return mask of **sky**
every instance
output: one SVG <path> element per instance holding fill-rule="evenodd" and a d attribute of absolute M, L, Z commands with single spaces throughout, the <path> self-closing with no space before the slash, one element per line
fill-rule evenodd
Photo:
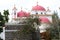
<path fill-rule="evenodd" d="M 36 5 L 37 2 L 38 1 L 38 4 L 44 7 L 46 10 L 48 6 L 50 10 L 54 11 L 54 10 L 57 10 L 58 11 L 58 15 L 60 15 L 59 13 L 60 12 L 59 7 L 60 7 L 60 0 L 2 0 L 0 1 L 0 12 L 2 12 L 3 13 L 3 10 L 7 10 L 8 8 L 9 12 L 10 12 L 10 14 L 12 14 L 12 9 L 13 9 L 15 3 L 16 8 L 17 8 L 17 11 L 20 11 L 21 10 L 21 6 L 23 10 L 28 10 L 28 11 L 31 10 L 32 7 Z M 60 17 L 60 16 L 59 17 Z"/>

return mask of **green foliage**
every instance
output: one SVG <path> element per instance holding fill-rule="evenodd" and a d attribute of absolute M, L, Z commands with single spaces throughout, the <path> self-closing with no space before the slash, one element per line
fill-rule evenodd
<path fill-rule="evenodd" d="M 23 33 L 28 34 L 35 31 L 35 29 L 33 24 L 34 20 L 31 18 L 27 18 L 27 23 L 28 24 L 24 25 L 24 27 L 22 31 Z"/>
<path fill-rule="evenodd" d="M 40 23 L 38 18 L 35 18 L 33 19 L 35 23 L 36 22 L 37 25 L 41 24 Z"/>
<path fill-rule="evenodd" d="M 35 32 L 35 29 L 33 23 L 34 22 L 32 18 L 27 18 L 26 20 L 26 24 L 25 25 L 21 25 L 23 26 L 22 29 L 12 34 L 15 36 L 16 35 L 17 37 L 17 35 L 21 38 L 30 38 L 28 37 L 32 35 L 29 35 L 33 33 L 31 32 Z"/>
<path fill-rule="evenodd" d="M 2 39 L 0 38 L 0 40 L 4 40 Z"/>
<path fill-rule="evenodd" d="M 57 28 L 53 27 L 50 29 L 50 32 L 51 38 L 57 38 L 58 40 L 59 36 L 59 33 Z"/>
<path fill-rule="evenodd" d="M 35 31 L 35 27 L 34 29 L 31 25 L 25 25 L 22 31 L 24 34 L 30 34 L 30 33 Z"/>
<path fill-rule="evenodd" d="M 0 11 L 0 26 L 4 26 L 5 22 L 8 22 L 9 18 L 8 19 L 9 11 L 8 10 L 4 10 L 3 15 L 2 15 Z"/>
<path fill-rule="evenodd" d="M 39 25 L 39 21 L 38 18 L 27 18 L 27 22 L 26 25 L 24 25 L 22 32 L 26 34 L 28 34 L 36 31 L 34 26 L 34 22 L 38 25 Z"/>
<path fill-rule="evenodd" d="M 5 22 L 8 22 L 9 19 L 6 15 L 5 18 Z"/>
<path fill-rule="evenodd" d="M 52 17 L 53 22 L 52 27 L 50 30 L 51 32 L 50 31 L 51 35 L 51 38 L 57 38 L 58 40 L 59 36 L 59 30 L 58 26 L 59 28 L 58 22 L 59 24 L 58 19 L 59 19 L 57 13 L 58 15 L 58 13 L 54 11 L 54 15 Z"/>
<path fill-rule="evenodd" d="M 8 19 L 9 11 L 8 10 L 4 10 L 3 15 L 4 13 L 4 18 L 5 22 L 8 22 L 9 18 Z"/>
<path fill-rule="evenodd" d="M 33 18 L 27 18 L 27 24 L 33 24 L 34 21 Z"/>
<path fill-rule="evenodd" d="M 4 13 L 3 11 L 4 16 L 8 16 L 9 15 L 9 11 L 8 10 L 4 10 Z"/>
<path fill-rule="evenodd" d="M 19 38 L 20 37 L 20 38 L 27 38 L 27 39 L 31 37 L 32 38 L 34 39 L 35 38 L 36 39 L 36 30 L 34 26 L 34 22 L 38 23 L 38 18 L 28 18 L 26 19 L 26 23 L 24 25 L 22 25 L 23 27 L 18 31 L 17 32 L 13 33 L 14 36 L 15 36 L 16 39 L 17 37 Z M 15 35 L 17 35 L 15 36 Z M 18 36 L 20 36 L 18 37 Z M 17 36 L 17 37 L 16 36 Z"/>
<path fill-rule="evenodd" d="M 0 28 L 0 33 L 3 32 L 3 28 Z"/>
<path fill-rule="evenodd" d="M 0 26 L 3 26 L 4 24 L 4 19 L 2 14 L 1 13 L 0 11 Z"/>

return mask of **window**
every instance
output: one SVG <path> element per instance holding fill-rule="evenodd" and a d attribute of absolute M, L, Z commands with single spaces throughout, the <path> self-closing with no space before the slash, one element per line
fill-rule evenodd
<path fill-rule="evenodd" d="M 38 12 L 35 13 L 38 14 Z"/>
<path fill-rule="evenodd" d="M 43 14 L 42 11 L 41 14 Z"/>

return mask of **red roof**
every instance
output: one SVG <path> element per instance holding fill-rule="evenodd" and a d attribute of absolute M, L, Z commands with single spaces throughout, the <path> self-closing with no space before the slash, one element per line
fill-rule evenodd
<path fill-rule="evenodd" d="M 41 11 L 46 11 L 44 7 L 37 5 L 33 7 L 32 10 Z"/>
<path fill-rule="evenodd" d="M 40 22 L 49 23 L 50 23 L 49 19 L 45 17 L 40 17 L 39 20 Z"/>
<path fill-rule="evenodd" d="M 17 17 L 26 17 L 30 16 L 30 14 L 26 12 L 21 10 L 21 11 L 17 13 Z"/>

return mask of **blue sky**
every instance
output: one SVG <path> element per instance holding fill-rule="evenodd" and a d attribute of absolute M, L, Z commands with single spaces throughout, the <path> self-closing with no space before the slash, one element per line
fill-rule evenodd
<path fill-rule="evenodd" d="M 49 9 L 53 11 L 56 10 L 58 11 L 58 15 L 60 15 L 59 13 L 60 11 L 59 10 L 60 4 L 60 0 L 6 0 L 1 0 L 0 3 L 0 12 L 3 12 L 4 9 L 9 9 L 10 15 L 12 12 L 12 8 L 13 10 L 14 4 L 15 4 L 18 10 L 16 11 L 20 11 L 21 7 L 23 7 L 23 10 L 27 10 L 25 9 L 30 10 L 31 10 L 32 6 L 36 5 L 36 2 L 38 1 L 39 3 L 38 4 L 46 8 L 47 10 L 47 7 L 51 8 Z"/>

